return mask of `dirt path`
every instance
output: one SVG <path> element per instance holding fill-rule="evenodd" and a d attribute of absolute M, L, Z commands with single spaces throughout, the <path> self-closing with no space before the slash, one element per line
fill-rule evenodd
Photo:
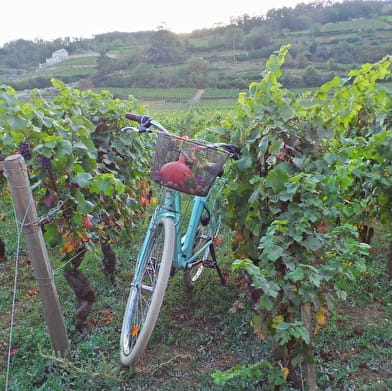
<path fill-rule="evenodd" d="M 195 95 L 191 100 L 191 102 L 196 103 L 194 102 L 199 102 L 200 99 L 203 94 L 204 94 L 205 90 L 203 89 L 199 89 Z"/>

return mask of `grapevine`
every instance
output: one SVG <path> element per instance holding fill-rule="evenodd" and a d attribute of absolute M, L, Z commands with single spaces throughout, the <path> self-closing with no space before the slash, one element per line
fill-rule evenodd
<path fill-rule="evenodd" d="M 278 355 L 277 360 L 287 369 L 288 377 L 296 388 L 302 388 L 298 368 L 301 363 L 307 367 L 306 381 L 308 389 L 316 389 L 315 371 L 312 367 L 312 338 L 317 329 L 326 324 L 325 314 L 335 301 L 346 298 L 345 280 L 358 278 L 366 269 L 366 262 L 369 246 L 359 240 L 358 224 L 388 215 L 390 220 L 392 182 L 390 174 L 391 110 L 391 93 L 377 82 L 391 74 L 391 58 L 386 58 L 373 65 L 364 65 L 360 70 L 351 72 L 346 79 L 335 78 L 312 94 L 296 95 L 285 89 L 279 81 L 288 47 L 283 47 L 268 60 L 261 82 L 252 82 L 247 93 L 240 94 L 235 114 L 224 121 L 217 133 L 228 135 L 233 143 L 242 147 L 242 158 L 232 165 L 232 180 L 225 191 L 228 202 L 227 222 L 235 232 L 233 246 L 237 259 L 232 266 L 234 270 L 242 271 L 248 282 L 255 314 L 252 324 L 259 338 L 272 338 Z M 312 310 L 316 323 L 302 316 L 308 309 Z M 321 312 L 324 320 L 319 322 Z"/>
<path fill-rule="evenodd" d="M 55 218 L 46 220 L 43 228 L 45 241 L 66 266 L 65 271 L 67 279 L 77 295 L 81 290 L 78 284 L 89 284 L 88 280 L 77 270 L 89 250 L 94 251 L 102 245 L 106 254 L 110 253 L 110 244 L 118 240 L 124 230 L 128 230 L 127 236 L 131 241 L 136 219 L 145 206 L 139 201 L 149 188 L 147 181 L 141 186 L 141 179 L 145 177 L 149 160 L 148 149 L 143 147 L 143 138 L 138 138 L 129 133 L 125 134 L 120 133 L 120 128 L 126 125 L 124 116 L 126 112 L 138 110 L 135 100 L 122 101 L 115 99 L 105 90 L 99 94 L 70 88 L 58 80 L 52 80 L 53 85 L 59 91 L 52 101 L 43 100 L 38 91 L 33 92 L 30 102 L 18 101 L 14 90 L 4 86 L 0 88 L 0 158 L 3 159 L 16 152 L 20 153 L 26 161 L 39 215 L 44 216 L 61 202 L 61 209 Z M 88 300 L 86 308 L 90 308 L 94 297 L 92 288 L 87 288 L 85 298 L 78 297 L 78 301 Z M 115 268 L 107 264 L 104 268 L 112 278 Z M 77 324 L 85 325 L 85 318 L 77 317 Z M 104 255 L 104 262 L 109 258 Z M 0 180 L 4 182 L 3 175 Z"/>

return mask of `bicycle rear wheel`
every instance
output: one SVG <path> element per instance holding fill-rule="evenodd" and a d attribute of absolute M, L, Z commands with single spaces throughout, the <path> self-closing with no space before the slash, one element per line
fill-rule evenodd
<path fill-rule="evenodd" d="M 193 255 L 199 252 L 207 243 L 212 241 L 212 245 L 208 246 L 200 253 L 199 258 L 202 261 L 192 267 L 184 269 L 183 279 L 186 287 L 188 288 L 192 288 L 201 275 L 204 270 L 204 264 L 212 263 L 211 256 L 211 246 L 214 246 L 214 240 L 218 234 L 221 223 L 221 216 L 219 212 L 221 208 L 221 203 L 219 199 L 213 199 L 208 202 L 200 222 L 198 226 L 193 249 Z"/>
<path fill-rule="evenodd" d="M 149 340 L 156 323 L 167 285 L 170 273 L 175 243 L 175 229 L 173 220 L 169 218 L 162 218 L 155 227 L 145 248 L 144 255 L 140 258 L 131 287 L 123 319 L 120 341 L 120 356 L 122 365 L 127 366 L 133 365 L 140 357 L 144 351 Z"/>

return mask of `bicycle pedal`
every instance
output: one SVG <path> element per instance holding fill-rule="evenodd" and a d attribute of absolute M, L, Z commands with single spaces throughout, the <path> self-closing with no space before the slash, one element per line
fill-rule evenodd
<path fill-rule="evenodd" d="M 203 260 L 202 262 L 203 266 L 208 268 L 212 268 L 216 269 L 217 267 L 217 263 L 213 261 L 206 259 L 208 260 Z"/>

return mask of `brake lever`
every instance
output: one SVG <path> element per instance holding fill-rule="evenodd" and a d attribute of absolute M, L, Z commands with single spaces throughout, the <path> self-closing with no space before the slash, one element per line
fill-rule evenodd
<path fill-rule="evenodd" d="M 230 144 L 228 149 L 231 156 L 234 160 L 239 160 L 241 155 L 241 149 L 238 147 L 234 145 Z"/>
<path fill-rule="evenodd" d="M 134 127 L 128 126 L 121 128 L 120 131 L 121 132 L 131 131 L 139 133 L 139 129 Z"/>

